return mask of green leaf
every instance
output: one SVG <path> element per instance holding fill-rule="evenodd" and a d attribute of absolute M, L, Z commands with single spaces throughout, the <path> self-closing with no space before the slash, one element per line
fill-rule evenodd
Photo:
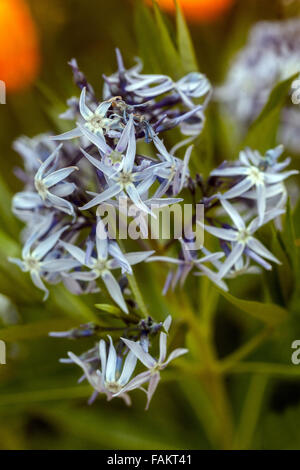
<path fill-rule="evenodd" d="M 49 332 L 54 331 L 61 331 L 66 330 L 80 325 L 69 318 L 54 318 L 50 320 L 39 321 L 27 324 L 16 325 L 5 328 L 0 329 L 0 339 L 6 342 L 13 342 L 23 340 L 30 340 L 36 338 L 47 336 Z"/>
<path fill-rule="evenodd" d="M 163 73 L 163 55 L 160 46 L 160 42 L 154 18 L 149 9 L 145 6 L 143 2 L 136 2 L 135 17 L 135 31 L 138 45 L 139 55 L 143 60 L 144 70 L 148 73 Z"/>
<path fill-rule="evenodd" d="M 293 215 L 292 213 L 293 219 L 293 224 L 295 232 L 295 236 L 296 238 L 300 238 L 300 197 L 293 211 Z"/>
<path fill-rule="evenodd" d="M 0 176 L 0 225 L 2 229 L 9 233 L 9 234 L 15 238 L 18 235 L 19 229 L 18 223 L 11 211 L 11 201 L 12 195 L 1 175 Z"/>
<path fill-rule="evenodd" d="M 164 58 L 164 67 L 165 73 L 171 74 L 172 78 L 177 79 L 181 77 L 183 72 L 180 58 L 170 35 L 161 12 L 156 2 L 154 2 L 154 10 L 157 28 L 160 40 L 160 45 Z"/>
<path fill-rule="evenodd" d="M 102 323 L 97 316 L 91 309 L 89 306 L 87 306 L 81 298 L 71 293 L 62 285 L 55 285 L 50 294 L 49 299 L 49 303 L 53 302 L 54 306 L 58 307 L 61 311 L 63 313 L 74 318 L 76 318 L 82 321 L 94 322 L 98 324 L 102 324 Z"/>
<path fill-rule="evenodd" d="M 267 324 L 271 325 L 275 325 L 285 320 L 288 315 L 288 311 L 281 307 L 275 304 L 269 303 L 264 303 L 256 301 L 251 301 L 240 299 L 222 290 L 217 288 L 220 294 L 233 305 L 257 319 L 262 321 Z"/>
<path fill-rule="evenodd" d="M 186 23 L 185 19 L 178 1 L 175 0 L 176 6 L 176 13 L 177 35 L 177 39 L 179 54 L 183 68 L 185 73 L 193 72 L 198 70 L 198 68 L 196 56 L 189 30 Z"/>
<path fill-rule="evenodd" d="M 269 149 L 275 147 L 277 142 L 277 133 L 280 120 L 281 111 L 284 105 L 290 90 L 292 82 L 299 75 L 294 73 L 294 75 L 276 85 L 271 93 L 268 101 L 258 117 L 250 127 L 249 131 L 243 143 L 242 148 L 247 146 L 256 149 L 261 152 L 265 152 Z"/>
<path fill-rule="evenodd" d="M 269 291 L 275 302 L 285 306 L 288 305 L 295 287 L 295 281 L 294 277 L 293 266 L 287 245 L 287 241 L 284 236 L 283 233 L 276 229 L 274 224 L 270 226 L 271 234 L 271 252 L 280 260 L 281 264 L 279 265 L 274 265 L 272 271 L 267 272 L 265 275 L 269 280 Z"/>
<path fill-rule="evenodd" d="M 213 116 L 208 109 L 205 121 L 204 127 L 201 133 L 193 143 L 194 147 L 192 154 L 191 163 L 191 167 L 194 173 L 201 173 L 205 178 L 209 176 L 214 155 L 214 144 L 213 139 L 212 122 Z"/>
<path fill-rule="evenodd" d="M 168 424 L 155 423 L 151 415 L 145 419 L 140 412 L 138 417 L 132 410 L 128 411 L 107 409 L 105 406 L 99 406 L 97 412 L 90 412 L 88 407 L 82 407 L 74 412 L 72 412 L 72 408 L 66 410 L 59 406 L 45 409 L 45 416 L 53 417 L 57 425 L 62 431 L 72 435 L 78 435 L 83 439 L 93 440 L 101 448 L 109 448 L 111 447 L 121 449 L 173 449 L 179 448 L 183 439 L 178 438 L 173 429 L 168 429 Z"/>
<path fill-rule="evenodd" d="M 296 238 L 294 225 L 291 207 L 289 198 L 288 200 L 286 210 L 285 218 L 284 227 L 282 234 L 282 238 L 287 256 L 288 256 L 290 263 L 293 269 L 296 276 L 298 269 L 297 251 L 295 243 Z"/>
<path fill-rule="evenodd" d="M 299 450 L 300 434 L 300 429 L 298 425 L 300 417 L 300 405 L 296 406 L 291 406 L 279 413 L 271 412 L 263 419 L 259 426 L 261 435 L 261 445 L 262 449 L 275 450 L 281 449 L 282 450 Z"/>
<path fill-rule="evenodd" d="M 122 313 L 121 309 L 118 308 L 118 307 L 108 304 L 95 304 L 95 307 L 100 310 L 105 312 L 108 313 L 118 316 L 120 316 Z"/>

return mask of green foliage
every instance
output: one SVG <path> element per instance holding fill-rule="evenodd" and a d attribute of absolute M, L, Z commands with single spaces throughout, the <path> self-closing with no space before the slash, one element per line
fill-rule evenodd
<path fill-rule="evenodd" d="M 272 408 L 272 394 L 277 391 L 277 378 L 292 379 L 297 393 L 300 376 L 300 369 L 291 364 L 291 342 L 300 337 L 299 317 L 300 307 L 299 260 L 300 238 L 300 202 L 289 204 L 280 229 L 276 227 L 261 233 L 265 244 L 283 263 L 268 274 L 231 280 L 233 294 L 216 289 L 206 278 L 188 278 L 184 288 L 162 297 L 161 290 L 168 268 L 149 263 L 128 279 L 137 304 L 130 313 L 137 321 L 150 315 L 161 322 L 170 313 L 175 321 L 168 343 L 175 347 L 185 344 L 191 352 L 162 373 L 162 382 L 148 412 L 144 412 L 144 395 L 133 392 L 133 408 L 127 408 L 120 399 L 107 403 L 102 397 L 90 408 L 86 403 L 92 391 L 88 383 L 76 385 L 79 372 L 75 367 L 59 364 L 57 360 L 71 350 L 78 354 L 94 345 L 94 339 L 84 338 L 78 341 L 48 338 L 49 331 L 65 331 L 93 321 L 99 328 L 99 336 L 104 337 L 109 319 L 117 327 L 127 319 L 118 307 L 108 303 L 104 293 L 76 297 L 59 285 L 52 286 L 48 303 L 42 303 L 40 293 L 32 284 L 29 277 L 7 261 L 7 256 L 20 256 L 21 245 L 18 241 L 21 227 L 9 210 L 13 187 L 17 184 L 11 175 L 15 160 L 6 158 L 7 143 L 1 152 L 2 164 L 10 169 L 8 174 L 3 170 L 0 179 L 0 292 L 9 298 L 19 313 L 19 324 L 0 326 L 0 338 L 7 343 L 7 366 L 0 366 L 0 448 L 9 449 L 94 449 L 215 449 L 226 448 L 249 449 L 300 449 L 300 437 L 297 425 L 300 411 L 299 404 L 292 406 L 289 400 L 280 412 Z M 80 49 L 80 58 L 95 76 L 96 89 L 99 85 L 99 60 L 101 73 L 113 67 L 111 53 L 113 45 L 120 46 L 128 59 L 135 54 L 142 58 L 145 72 L 170 74 L 175 80 L 190 72 L 200 71 L 219 80 L 218 71 L 225 68 L 229 54 L 243 43 L 249 23 L 260 18 L 261 2 L 241 1 L 234 12 L 235 35 L 227 33 L 232 25 L 221 22 L 208 27 L 191 27 L 194 42 L 177 1 L 175 22 L 161 12 L 157 5 L 151 10 L 141 1 L 136 0 L 134 15 L 135 33 L 132 32 L 132 13 L 127 2 L 113 0 L 102 5 L 104 12 L 99 18 L 99 2 L 88 12 L 85 5 L 79 6 L 77 24 L 70 7 L 67 11 L 72 34 L 76 24 L 82 25 L 82 10 L 86 16 L 85 36 L 95 31 L 99 42 L 89 39 L 77 43 L 67 27 L 67 41 L 60 40 L 62 52 L 55 46 L 52 65 L 58 61 L 60 70 L 52 70 L 45 59 L 45 82 L 40 82 L 32 96 L 27 96 L 25 113 L 22 98 L 7 106 L 9 110 L 2 122 L 2 134 L 9 133 L 9 145 L 15 134 L 44 132 L 46 123 L 61 131 L 65 130 L 65 122 L 56 118 L 63 107 L 63 100 L 55 98 L 58 85 L 62 94 L 69 95 L 70 76 L 65 65 L 66 58 Z M 263 152 L 276 145 L 280 114 L 288 95 L 293 76 L 279 83 L 272 92 L 266 105 L 242 143 L 233 138 L 233 131 L 213 104 L 208 108 L 203 133 L 196 141 L 191 163 L 193 174 L 199 172 L 205 175 L 225 158 L 236 159 L 236 149 L 248 146 Z M 43 112 L 35 112 L 37 95 Z M 227 350 L 219 339 L 220 334 L 232 350 Z M 268 11 L 271 16 L 275 7 L 268 2 Z M 287 395 L 288 386 L 279 397 Z M 177 142 L 175 132 L 170 140 Z"/>
<path fill-rule="evenodd" d="M 269 325 L 275 325 L 287 319 L 288 312 L 283 308 L 275 304 L 265 303 L 240 299 L 218 288 L 219 293 L 229 302 L 244 312 L 265 323 Z"/>
<path fill-rule="evenodd" d="M 257 118 L 250 127 L 248 134 L 242 144 L 242 148 L 247 146 L 263 153 L 267 151 L 267 150 L 276 146 L 278 128 L 280 120 L 281 112 L 290 91 L 292 82 L 294 81 L 298 74 L 294 74 L 289 78 L 278 83 L 273 90 L 265 106 Z"/>

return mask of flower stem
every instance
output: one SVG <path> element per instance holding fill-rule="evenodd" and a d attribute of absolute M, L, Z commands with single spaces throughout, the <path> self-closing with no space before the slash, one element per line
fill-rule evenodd
<path fill-rule="evenodd" d="M 132 273 L 133 274 L 127 276 L 129 284 L 139 308 L 144 318 L 148 318 L 150 316 L 145 303 L 141 292 L 138 286 L 134 273 Z"/>

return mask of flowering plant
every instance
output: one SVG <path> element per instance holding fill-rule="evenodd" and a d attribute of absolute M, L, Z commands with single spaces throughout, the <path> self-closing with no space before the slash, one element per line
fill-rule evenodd
<path fill-rule="evenodd" d="M 120 397 L 128 405 L 138 406 L 138 392 L 145 392 L 147 411 L 160 399 L 159 381 L 175 380 L 183 384 L 184 394 L 198 414 L 212 447 L 232 448 L 246 446 L 239 439 L 226 379 L 240 373 L 253 374 L 248 393 L 251 400 L 252 388 L 261 390 L 260 400 L 266 385 L 259 374 L 262 369 L 268 375 L 291 372 L 289 366 L 270 362 L 253 362 L 246 360 L 284 324 L 297 308 L 299 297 L 297 281 L 298 258 L 297 219 L 299 212 L 298 192 L 292 199 L 290 188 L 298 173 L 274 131 L 279 126 L 279 113 L 275 112 L 287 96 L 295 73 L 276 83 L 261 113 L 231 155 L 223 148 L 212 157 L 210 147 L 214 142 L 209 128 L 213 119 L 213 86 L 207 77 L 199 72 L 192 44 L 183 16 L 177 6 L 178 49 L 173 43 L 159 10 L 155 5 L 156 23 L 151 16 L 152 28 L 160 37 L 166 72 L 144 73 L 142 59 L 137 59 L 135 65 L 128 67 L 120 50 L 116 50 L 116 72 L 103 76 L 102 92 L 95 91 L 74 59 L 69 62 L 78 93 L 67 101 L 67 108 L 60 116 L 68 130 L 43 134 L 33 138 L 21 137 L 15 141 L 14 148 L 23 158 L 24 165 L 15 172 L 25 187 L 12 197 L 12 213 L 25 224 L 21 233 L 22 251 L 8 245 L 8 263 L 16 283 L 41 302 L 41 294 L 46 307 L 64 314 L 63 319 L 55 317 L 38 330 L 38 335 L 49 333 L 53 346 L 72 340 L 75 352 L 66 350 L 60 359 L 61 367 L 76 365 L 81 369 L 78 390 L 86 383 L 90 404 L 103 397 L 110 401 Z M 215 341 L 218 313 L 223 301 L 250 317 L 245 323 L 245 342 L 223 358 L 219 357 Z M 174 214 L 173 231 L 166 239 L 159 230 L 155 237 L 149 230 L 164 209 Z M 124 235 L 124 218 L 129 218 L 132 230 Z M 30 276 L 35 287 L 33 291 L 19 269 Z M 192 397 L 185 385 L 194 382 L 196 395 Z M 248 284 L 255 287 L 255 295 L 247 294 Z M 86 346 L 84 350 L 75 348 L 82 343 Z"/>

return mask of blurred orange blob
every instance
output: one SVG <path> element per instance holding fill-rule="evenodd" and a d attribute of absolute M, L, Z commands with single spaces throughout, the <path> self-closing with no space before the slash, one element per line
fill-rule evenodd
<path fill-rule="evenodd" d="M 39 65 L 39 50 L 37 32 L 29 10 L 24 0 L 0 0 L 0 79 L 6 83 L 6 87 L 8 91 L 15 91 L 20 90 L 32 83 L 38 73 Z"/>
<path fill-rule="evenodd" d="M 184 14 L 189 20 L 196 21 L 208 21 L 213 20 L 220 16 L 233 4 L 235 0 L 177 0 L 183 10 Z M 174 0 L 157 0 L 158 5 L 163 9 L 171 12 L 175 10 L 175 5 Z"/>

